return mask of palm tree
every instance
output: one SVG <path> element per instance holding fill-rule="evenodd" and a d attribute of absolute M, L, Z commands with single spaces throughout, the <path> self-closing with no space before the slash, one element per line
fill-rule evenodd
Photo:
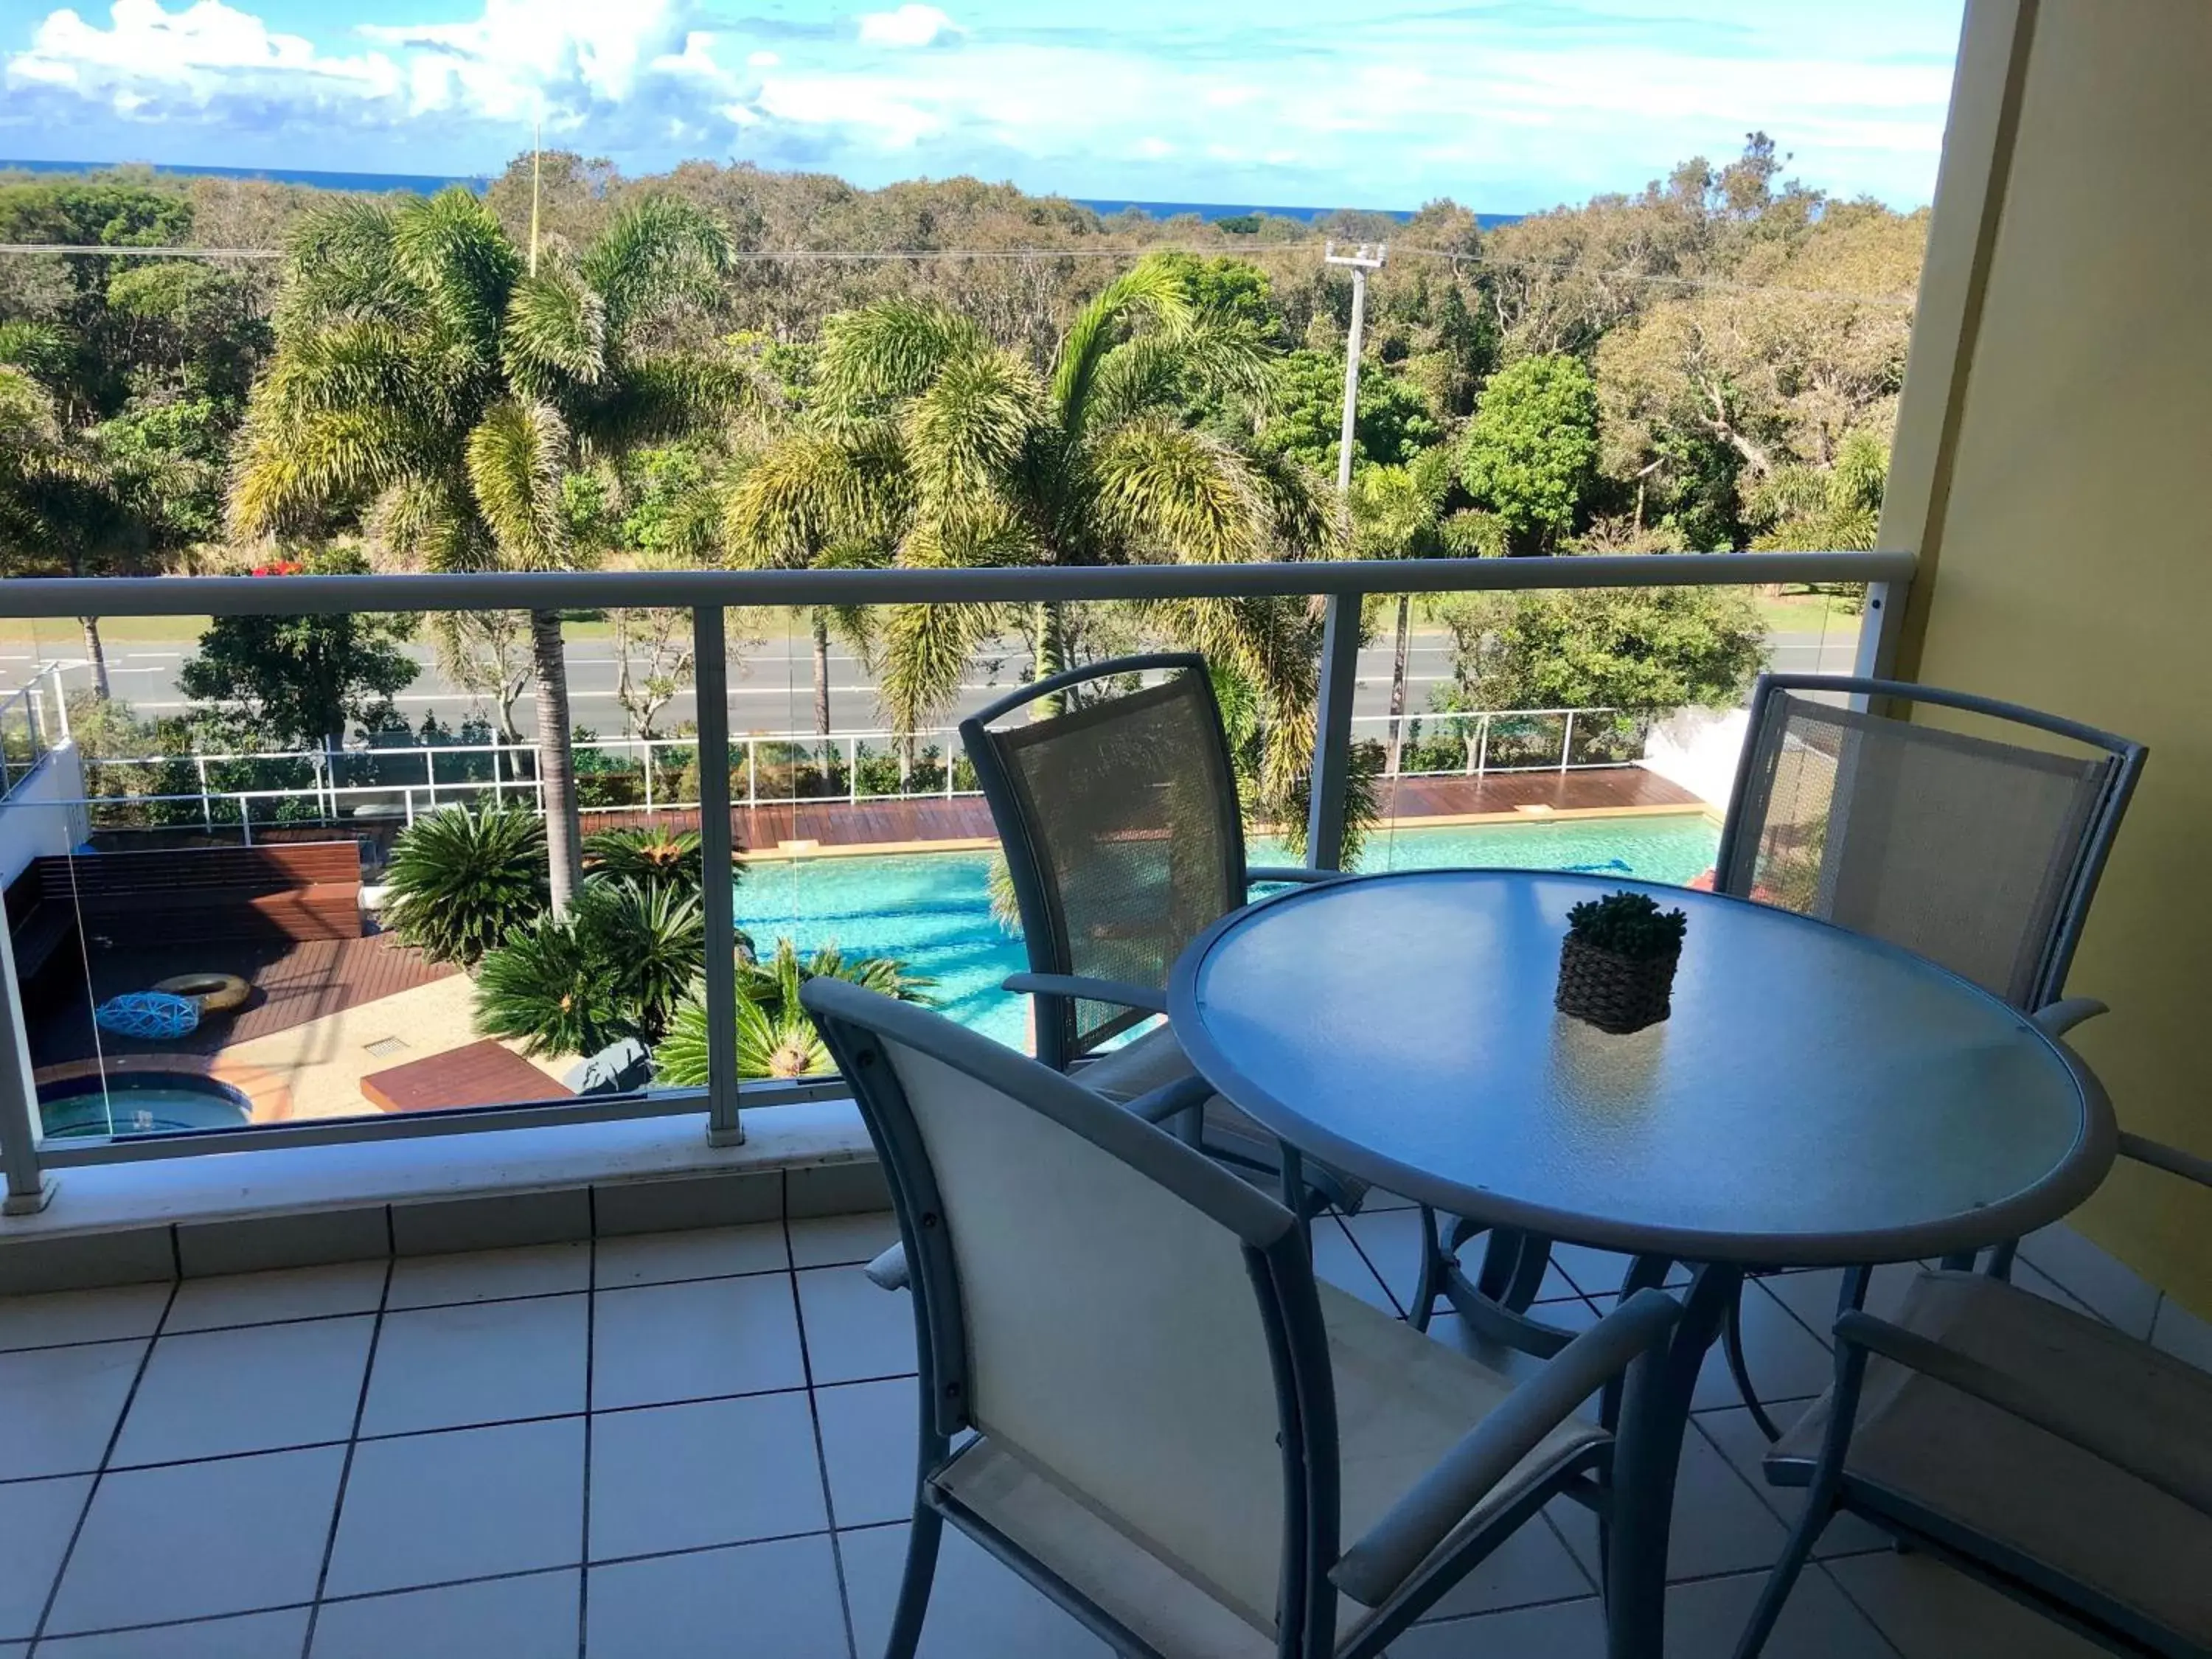
<path fill-rule="evenodd" d="M 68 356 L 68 343 L 58 331 L 41 324 L 0 322 L 0 574 L 60 574 L 79 577 L 143 568 L 148 540 L 144 529 L 96 453 L 62 421 L 56 366 Z M 97 617 L 79 618 L 95 698 L 105 702 L 111 696 L 111 684 Z"/>
<path fill-rule="evenodd" d="M 905 512 L 898 454 L 883 431 L 836 434 L 794 422 L 777 441 L 738 470 L 726 490 L 722 536 L 733 561 L 749 568 L 857 568 L 888 563 Z M 872 665 L 874 635 L 868 613 L 861 607 L 803 606 L 812 644 L 813 721 L 817 735 L 827 738 L 831 730 L 828 647 L 833 633 L 865 662 Z"/>
<path fill-rule="evenodd" d="M 1206 393 L 1265 395 L 1269 351 L 1249 327 L 1193 305 L 1182 275 L 1152 260 L 1120 276 L 1076 314 L 1046 372 L 992 342 L 975 323 L 926 298 L 892 299 L 833 318 L 824 325 L 816 414 L 772 447 L 733 493 L 726 528 L 733 557 L 757 564 L 785 561 L 795 547 L 848 545 L 900 565 L 921 567 L 1235 562 L 1312 555 L 1330 542 L 1333 517 L 1313 480 L 1296 466 L 1194 427 L 1188 412 Z M 1147 603 L 1145 618 L 1156 631 L 1231 663 L 1260 688 L 1270 708 L 1267 796 L 1286 805 L 1311 752 L 1315 613 L 1304 602 L 1179 600 Z M 880 624 L 879 692 L 893 726 L 908 735 L 952 702 L 968 659 L 1006 620 L 996 606 L 892 606 Z M 1036 678 L 1064 667 L 1066 644 L 1057 605 L 1039 605 L 1032 620 Z"/>
<path fill-rule="evenodd" d="M 392 554 L 441 570 L 571 568 L 576 558 L 563 510 L 563 480 L 576 464 L 716 423 L 749 394 L 749 378 L 729 362 L 661 346 L 668 325 L 685 306 L 711 302 L 729 262 L 727 234 L 714 218 L 685 202 L 652 197 L 621 211 L 598 240 L 574 257 L 515 248 L 486 205 L 459 187 L 402 206 L 355 199 L 312 216 L 294 235 L 276 317 L 277 350 L 252 398 L 229 502 L 235 533 L 254 538 L 295 524 L 356 516 Z M 554 909 L 565 915 L 581 880 L 565 662 L 558 614 L 532 612 L 530 632 Z"/>
<path fill-rule="evenodd" d="M 1453 484 L 1451 448 L 1441 444 L 1419 453 L 1409 464 L 1367 465 L 1355 476 L 1351 495 L 1354 554 L 1368 560 L 1501 555 L 1506 550 L 1504 529 L 1493 514 L 1473 508 L 1449 514 L 1443 511 Z M 1400 593 L 1395 601 L 1395 645 L 1389 695 L 1385 775 L 1395 778 L 1401 769 L 1407 668 L 1410 632 L 1410 596 Z"/>

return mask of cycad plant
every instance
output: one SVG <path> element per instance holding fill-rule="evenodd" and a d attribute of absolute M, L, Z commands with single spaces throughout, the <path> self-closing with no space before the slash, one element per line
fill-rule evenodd
<path fill-rule="evenodd" d="M 933 978 L 913 974 L 893 957 L 862 957 L 848 961 L 834 945 L 818 950 L 803 962 L 791 939 L 781 937 L 769 962 L 742 963 L 738 975 L 736 1029 L 738 1073 L 742 1079 L 796 1078 L 832 1069 L 832 1060 L 799 995 L 806 980 L 820 977 L 839 978 L 903 1000 L 930 1005 Z M 704 1087 L 708 1080 L 708 1015 L 696 990 L 675 1012 L 666 1038 L 653 1051 L 656 1080 L 667 1087 Z"/>
<path fill-rule="evenodd" d="M 712 302 L 729 259 L 727 235 L 711 216 L 676 198 L 648 198 L 623 210 L 598 240 L 574 257 L 517 249 L 483 201 L 458 187 L 402 205 L 356 198 L 309 216 L 292 237 L 276 315 L 277 352 L 254 393 L 240 443 L 229 507 L 235 534 L 258 538 L 286 528 L 356 518 L 392 556 L 443 570 L 568 568 L 576 562 L 563 511 L 563 481 L 574 464 L 718 422 L 749 393 L 750 380 L 733 362 L 665 347 L 670 324 L 684 307 Z M 581 878 L 560 617 L 540 611 L 531 615 L 531 641 L 554 908 L 566 912 Z"/>
<path fill-rule="evenodd" d="M 1208 394 L 1265 395 L 1269 351 L 1247 324 L 1194 305 L 1181 272 L 1150 259 L 1120 276 L 1075 315 L 1044 374 L 967 319 L 927 298 L 896 298 L 832 318 L 824 326 L 814 411 L 743 475 L 731 494 L 725 537 L 732 558 L 752 565 L 805 562 L 813 548 L 919 567 L 1231 562 L 1310 556 L 1329 544 L 1334 519 L 1314 480 L 1295 465 L 1198 428 L 1191 412 Z M 1279 601 L 1178 600 L 1148 603 L 1146 619 L 1155 631 L 1235 664 L 1271 705 L 1267 787 L 1282 799 L 1310 757 L 1315 634 L 1309 606 Z M 935 605 L 890 607 L 878 633 L 879 693 L 893 726 L 908 734 L 951 703 L 969 656 L 1005 622 L 996 607 Z M 1032 617 L 1037 678 L 1065 666 L 1066 641 L 1056 606 L 1046 604 Z"/>
<path fill-rule="evenodd" d="M 422 951 L 433 960 L 471 967 L 516 929 L 533 922 L 545 912 L 549 901 L 544 827 L 536 814 L 519 808 L 495 807 L 481 811 L 455 805 L 420 818 L 396 839 L 386 866 L 384 923 L 404 942 Z"/>
<path fill-rule="evenodd" d="M 584 842 L 583 861 L 587 883 L 627 882 L 645 889 L 666 890 L 696 899 L 702 891 L 703 861 L 702 842 L 699 833 L 654 828 L 638 828 L 605 831 L 588 836 Z M 732 883 L 741 878 L 744 868 L 733 852 L 728 873 Z"/>
<path fill-rule="evenodd" d="M 620 1039 L 635 1038 L 649 1047 L 661 1041 L 700 970 L 705 943 L 703 916 L 697 898 L 670 889 L 609 881 L 590 884 L 568 916 L 547 915 L 513 933 L 503 945 L 486 955 L 477 968 L 476 1024 L 484 1035 L 521 1041 L 526 1053 L 589 1054 Z"/>

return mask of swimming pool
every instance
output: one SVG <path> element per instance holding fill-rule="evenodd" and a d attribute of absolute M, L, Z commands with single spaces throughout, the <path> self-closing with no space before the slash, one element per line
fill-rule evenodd
<path fill-rule="evenodd" d="M 976 852 L 891 855 L 855 855 L 753 862 L 736 890 L 736 920 L 766 955 L 779 935 L 788 935 L 803 951 L 834 943 L 848 956 L 889 955 L 939 981 L 933 994 L 951 1017 L 1018 1047 L 1025 1042 L 1025 1000 L 999 989 L 1005 976 L 1028 967 L 1021 943 L 1005 933 L 990 915 L 987 885 L 991 854 Z M 1369 872 L 1473 866 L 1591 871 L 1682 884 L 1711 868 L 1719 831 L 1700 814 L 1408 829 L 1372 836 L 1358 867 Z M 1283 848 L 1262 839 L 1250 849 L 1255 863 L 1286 862 Z"/>

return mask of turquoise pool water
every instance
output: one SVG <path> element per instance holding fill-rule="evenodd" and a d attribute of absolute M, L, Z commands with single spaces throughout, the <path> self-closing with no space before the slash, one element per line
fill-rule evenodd
<path fill-rule="evenodd" d="M 736 921 L 767 953 L 778 936 L 787 935 L 805 951 L 834 942 L 848 955 L 890 955 L 939 981 L 934 994 L 952 1018 L 1018 1047 L 1026 1036 L 1024 1001 L 998 988 L 1006 976 L 1027 966 L 1020 942 L 1006 935 L 990 915 L 986 882 L 991 856 L 982 852 L 825 857 L 752 863 L 736 890 Z M 1719 832 L 1702 815 L 1401 830 L 1371 838 L 1358 867 L 1370 871 L 1474 866 L 1586 870 L 1682 884 L 1711 868 Z M 1282 848 L 1261 841 L 1251 850 L 1255 863 L 1285 862 Z"/>

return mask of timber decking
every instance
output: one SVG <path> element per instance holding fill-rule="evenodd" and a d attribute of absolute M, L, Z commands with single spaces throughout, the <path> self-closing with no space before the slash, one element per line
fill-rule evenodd
<path fill-rule="evenodd" d="M 451 1051 L 422 1058 L 361 1078 L 359 1087 L 364 1099 L 381 1111 L 394 1113 L 482 1106 L 520 1104 L 574 1097 L 572 1091 L 493 1039 L 484 1039 Z"/>
<path fill-rule="evenodd" d="M 391 934 L 356 939 L 94 950 L 91 954 L 89 1005 L 85 987 L 83 958 L 74 952 L 65 976 L 57 965 L 47 1017 L 32 1021 L 31 1042 L 35 1063 L 41 1066 L 91 1058 L 99 1051 L 130 1052 L 144 1047 L 104 1037 L 96 1049 L 88 1006 L 127 991 L 143 989 L 161 979 L 194 970 L 237 973 L 254 988 L 246 1006 L 229 1017 L 209 1017 L 190 1037 L 159 1045 L 164 1050 L 208 1054 L 336 1012 L 455 975 L 455 969 L 430 963 Z M 456 984 L 454 994 L 467 995 L 465 984 Z"/>

